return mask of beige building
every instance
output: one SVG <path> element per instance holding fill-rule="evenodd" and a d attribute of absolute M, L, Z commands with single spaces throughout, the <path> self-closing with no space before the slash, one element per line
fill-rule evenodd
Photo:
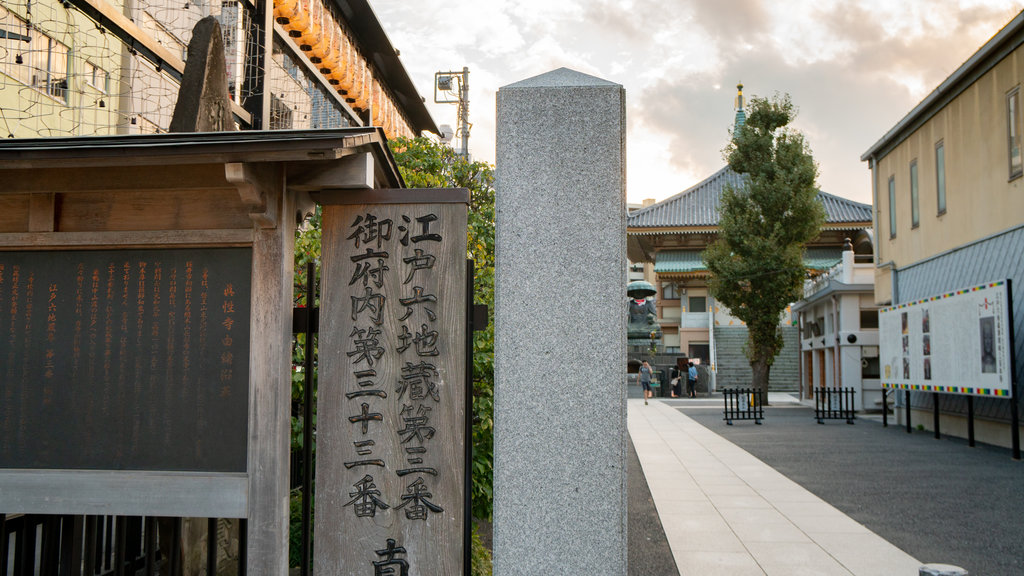
<path fill-rule="evenodd" d="M 1024 12 L 1004 27 L 860 157 L 870 165 L 874 195 L 876 243 L 875 302 L 885 307 L 911 302 L 945 292 L 1005 279 L 1013 280 L 1012 295 L 1018 303 L 1024 301 L 1024 176 L 1024 91 L 1024 47 Z M 911 393 L 913 421 L 930 428 L 935 401 L 939 403 L 945 433 L 965 434 L 966 395 Z M 975 405 L 979 440 L 1006 445 L 1009 441 L 1010 401 L 982 397 Z M 1011 317 L 1017 333 L 1015 376 L 1017 396 L 1024 366 L 1024 308 L 1018 304 Z"/>

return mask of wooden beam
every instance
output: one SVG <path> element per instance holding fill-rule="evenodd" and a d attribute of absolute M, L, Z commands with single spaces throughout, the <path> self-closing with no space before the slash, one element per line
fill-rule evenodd
<path fill-rule="evenodd" d="M 226 180 L 221 164 L 156 165 L 138 166 L 123 166 L 113 170 L 109 167 L 81 167 L 77 168 L 62 166 L 56 161 L 57 166 L 45 168 L 20 168 L 0 171 L 0 194 L 43 194 L 85 192 L 164 191 L 172 192 L 233 189 L 234 185 Z"/>
<path fill-rule="evenodd" d="M 228 247 L 252 245 L 253 239 L 253 232 L 251 228 L 242 230 L 181 230 L 159 231 L 75 232 L 48 232 L 4 233 L 0 234 L 0 250 L 38 250 L 116 248 L 120 249 L 143 248 L 157 246 Z"/>
<path fill-rule="evenodd" d="M 55 193 L 37 193 L 30 196 L 29 220 L 29 232 L 52 232 L 54 229 L 55 215 Z"/>
<path fill-rule="evenodd" d="M 319 67 L 311 62 L 306 54 L 296 46 L 295 41 L 281 25 L 274 22 L 274 32 L 282 46 L 286 48 L 296 61 L 308 71 L 307 77 L 313 78 L 315 82 L 319 83 L 326 93 L 330 95 L 335 105 L 340 107 L 349 121 L 350 125 L 363 126 L 364 122 L 345 100 L 344 96 L 340 95 L 336 86 L 331 85 L 327 79 L 319 72 Z"/>
<path fill-rule="evenodd" d="M 279 170 L 265 164 L 251 164 L 239 162 L 231 162 L 224 165 L 226 179 L 235 186 L 243 203 L 250 207 L 250 217 L 259 228 L 274 228 L 277 222 L 279 205 L 274 200 L 280 197 L 280 180 Z"/>
<path fill-rule="evenodd" d="M 369 153 L 361 153 L 345 157 L 335 161 L 297 164 L 289 166 L 287 177 L 287 188 L 292 191 L 311 192 L 317 192 L 327 189 L 372 189 L 374 185 L 374 176 L 375 164 L 373 155 Z"/>
<path fill-rule="evenodd" d="M 67 470 L 0 470 L 0 483 L 6 490 L 0 491 L 0 508 L 8 513 L 204 517 L 244 518 L 248 515 L 248 474 L 223 473 Z M 115 492 L 119 498 L 110 498 Z"/>
<path fill-rule="evenodd" d="M 440 203 L 457 203 L 468 204 L 470 200 L 470 191 L 466 188 L 409 188 L 391 189 L 385 188 L 366 190 L 345 190 L 333 188 L 328 188 L 310 194 L 316 201 L 323 205 L 378 204 Z"/>

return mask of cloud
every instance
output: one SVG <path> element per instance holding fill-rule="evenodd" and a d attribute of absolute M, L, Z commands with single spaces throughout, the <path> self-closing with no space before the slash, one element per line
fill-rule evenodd
<path fill-rule="evenodd" d="M 1005 7 L 990 7 L 920 21 L 914 29 L 898 28 L 889 31 L 878 18 L 889 17 L 863 7 L 844 3 L 814 11 L 820 29 L 837 47 L 830 58 L 794 58 L 781 32 L 765 23 L 746 37 L 762 44 L 748 45 L 721 43 L 720 66 L 712 71 L 664 77 L 640 92 L 630 111 L 638 116 L 635 127 L 667 136 L 670 168 L 678 172 L 709 175 L 725 164 L 721 153 L 734 120 L 733 99 L 735 82 L 743 81 L 746 95 L 769 96 L 776 92 L 788 92 L 801 112 L 794 126 L 804 132 L 821 167 L 820 183 L 824 190 L 869 203 L 870 185 L 867 168 L 858 157 L 940 83 L 1007 21 Z M 722 20 L 727 10 L 710 7 L 698 11 L 701 24 L 717 30 L 739 30 L 744 26 Z M 696 182 L 686 181 L 666 189 L 661 198 L 684 189 Z"/>
<path fill-rule="evenodd" d="M 470 67 L 470 119 L 474 125 L 470 145 L 475 158 L 494 161 L 494 94 L 499 87 L 563 66 L 623 84 L 627 93 L 630 196 L 665 198 L 686 188 L 725 165 L 721 153 L 729 138 L 736 82 L 743 81 L 748 96 L 788 92 L 801 111 L 796 124 L 805 133 L 821 166 L 821 185 L 826 191 L 868 202 L 870 195 L 869 171 L 858 157 L 1024 7 L 1024 0 L 965 0 L 937 3 L 932 0 L 676 0 L 521 0 L 515 4 L 496 0 L 418 0 L 414 7 L 403 0 L 371 0 L 383 26 L 402 53 L 403 61 L 438 123 L 455 124 L 455 106 L 431 104 L 434 71 Z"/>

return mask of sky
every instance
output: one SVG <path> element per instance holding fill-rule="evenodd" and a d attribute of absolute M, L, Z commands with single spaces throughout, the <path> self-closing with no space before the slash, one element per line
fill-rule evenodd
<path fill-rule="evenodd" d="M 472 159 L 495 163 L 495 96 L 501 87 L 563 67 L 623 85 L 627 95 L 627 200 L 635 204 L 649 197 L 660 201 L 693 186 L 725 165 L 723 154 L 735 116 L 736 84 L 744 84 L 744 97 L 788 94 L 799 111 L 793 126 L 804 134 L 819 167 L 819 189 L 857 202 L 871 203 L 870 171 L 860 156 L 1024 8 L 1024 0 L 516 0 L 369 0 L 372 7 L 437 124 L 457 125 L 455 104 L 434 104 L 434 72 L 469 68 L 469 148 Z"/>

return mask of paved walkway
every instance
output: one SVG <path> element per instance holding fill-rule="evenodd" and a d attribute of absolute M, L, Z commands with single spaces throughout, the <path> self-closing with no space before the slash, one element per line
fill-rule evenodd
<path fill-rule="evenodd" d="M 767 575 L 794 576 L 816 576 L 839 575 L 917 576 L 921 563 L 743 450 L 683 414 L 665 402 L 653 399 L 647 406 L 642 399 L 628 399 L 628 429 L 680 575 L 723 576 Z M 796 400 L 787 395 L 769 398 L 773 405 Z"/>

